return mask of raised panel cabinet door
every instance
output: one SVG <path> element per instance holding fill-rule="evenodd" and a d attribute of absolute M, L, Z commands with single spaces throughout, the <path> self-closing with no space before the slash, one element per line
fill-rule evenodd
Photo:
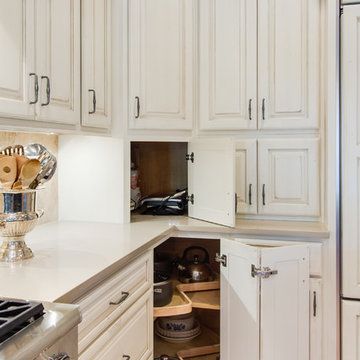
<path fill-rule="evenodd" d="M 80 123 L 80 5 L 80 1 L 74 0 L 35 0 L 36 4 L 37 14 L 36 48 L 37 64 L 37 72 L 39 76 L 40 89 L 39 102 L 37 108 L 37 117 L 42 121 L 76 125 Z"/>
<path fill-rule="evenodd" d="M 235 169 L 236 173 L 236 187 L 235 187 L 237 199 L 237 214 L 257 214 L 257 140 L 244 140 L 242 141 L 237 141 L 235 145 L 236 149 L 235 156 L 236 165 Z"/>
<path fill-rule="evenodd" d="M 194 40 L 195 36 L 194 29 L 194 12 L 195 2 L 191 0 L 131 0 L 129 6 L 129 127 L 133 129 L 192 129 L 194 101 Z"/>
<path fill-rule="evenodd" d="M 188 191 L 190 199 L 188 206 L 188 212 L 190 217 L 232 227 L 235 227 L 235 205 L 236 201 L 235 194 L 235 146 L 233 141 L 229 139 L 200 139 L 189 142 L 188 147 L 189 156 L 193 155 L 193 159 L 188 161 Z"/>
<path fill-rule="evenodd" d="M 315 129 L 319 127 L 320 115 L 320 51 L 321 47 L 320 40 L 320 8 L 321 0 L 259 0 L 258 23 L 259 23 L 258 40 L 258 101 L 259 127 L 263 129 Z"/>
<path fill-rule="evenodd" d="M 200 94 L 199 98 L 200 122 L 200 129 L 257 129 L 257 1 L 249 0 L 200 0 L 200 9 L 199 13 L 200 25 L 200 55 L 199 78 Z"/>
<path fill-rule="evenodd" d="M 360 340 L 359 336 L 360 330 L 360 302 L 355 300 L 342 300 L 342 323 L 341 327 L 342 355 L 341 360 L 360 360 Z"/>
<path fill-rule="evenodd" d="M 251 270 L 253 265 L 260 268 L 260 252 L 258 248 L 246 245 L 233 240 L 221 239 L 221 254 L 226 256 L 226 266 L 221 266 L 221 326 L 220 330 L 221 340 L 221 358 L 228 360 L 238 360 L 240 354 L 242 359 L 251 360 L 260 360 L 260 354 L 259 348 L 260 340 L 260 278 L 252 276 Z"/>
<path fill-rule="evenodd" d="M 82 61 L 82 78 L 81 82 L 82 90 L 82 125 L 92 127 L 109 128 L 111 121 L 111 0 L 82 0 L 81 5 L 82 33 L 81 31 Z"/>
<path fill-rule="evenodd" d="M 311 139 L 260 139 L 258 142 L 258 172 L 259 176 L 258 181 L 258 204 L 259 214 L 281 216 L 316 217 L 320 215 L 320 186 L 319 141 L 316 137 Z"/>
<path fill-rule="evenodd" d="M 293 246 L 267 247 L 261 249 L 261 265 L 263 270 L 269 269 L 277 273 L 261 280 L 261 343 L 260 347 L 261 355 L 261 360 L 287 360 L 291 359 L 304 360 L 309 360 L 309 267 L 309 248 L 305 245 Z"/>
<path fill-rule="evenodd" d="M 34 12 L 35 7 L 33 0 L 12 0 L 14 1 L 0 0 L 0 42 L 1 46 L 0 67 L 0 117 L 10 117 L 23 118 L 34 120 L 35 114 L 36 91 L 35 88 L 36 84 L 34 44 L 34 23 L 35 19 Z"/>
<path fill-rule="evenodd" d="M 341 74 L 342 80 L 342 148 L 342 256 L 342 290 L 345 297 L 354 298 L 360 298 L 360 272 L 359 268 L 360 258 L 359 206 L 360 172 L 360 114 L 359 110 L 360 94 L 359 88 L 360 80 L 360 60 L 359 56 L 360 46 L 360 5 L 352 5 L 350 6 L 345 6 L 342 18 L 341 60 L 342 64 Z"/>

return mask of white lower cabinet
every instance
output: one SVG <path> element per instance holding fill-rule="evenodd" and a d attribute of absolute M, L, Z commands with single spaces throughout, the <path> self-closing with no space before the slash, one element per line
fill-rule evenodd
<path fill-rule="evenodd" d="M 343 300 L 342 303 L 342 360 L 360 360 L 360 340 L 359 336 L 360 330 L 360 301 L 350 300 Z"/>

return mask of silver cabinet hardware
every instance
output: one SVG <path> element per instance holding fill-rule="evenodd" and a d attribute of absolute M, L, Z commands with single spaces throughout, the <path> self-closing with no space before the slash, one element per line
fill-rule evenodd
<path fill-rule="evenodd" d="M 263 184 L 262 187 L 262 203 L 264 207 L 266 205 L 266 201 L 265 188 L 265 184 Z"/>
<path fill-rule="evenodd" d="M 249 190 L 248 195 L 249 201 L 249 205 L 252 205 L 252 184 L 249 184 Z"/>
<path fill-rule="evenodd" d="M 237 213 L 238 209 L 238 196 L 236 192 L 235 194 L 235 215 Z"/>
<path fill-rule="evenodd" d="M 313 293 L 313 317 L 316 317 L 317 315 L 317 294 L 315 290 Z"/>
<path fill-rule="evenodd" d="M 88 90 L 91 94 L 92 92 L 93 97 L 92 100 L 93 106 L 93 108 L 90 112 L 89 110 L 89 114 L 94 114 L 96 111 L 96 93 L 94 89 L 90 89 Z"/>
<path fill-rule="evenodd" d="M 192 195 L 188 195 L 186 198 L 187 201 L 190 202 L 193 206 L 194 202 L 194 194 L 190 194 Z"/>
<path fill-rule="evenodd" d="M 68 354 L 64 352 L 60 353 L 56 355 L 53 355 L 49 357 L 48 356 L 48 360 L 70 360 L 70 358 Z"/>
<path fill-rule="evenodd" d="M 262 101 L 262 120 L 265 120 L 265 98 L 263 98 Z"/>
<path fill-rule="evenodd" d="M 109 304 L 112 305 L 119 305 L 125 301 L 128 297 L 130 295 L 129 292 L 123 292 L 125 291 L 121 292 L 121 297 L 118 301 L 114 302 L 111 301 Z"/>
<path fill-rule="evenodd" d="M 279 274 L 277 270 L 273 270 L 268 267 L 258 268 L 253 264 L 251 266 L 251 276 L 254 277 L 259 277 L 262 279 L 267 279 L 271 276 Z"/>
<path fill-rule="evenodd" d="M 215 260 L 217 262 L 221 264 L 222 266 L 227 267 L 227 256 L 225 255 L 221 255 L 218 253 L 216 253 Z"/>
<path fill-rule="evenodd" d="M 38 75 L 35 73 L 30 73 L 29 75 L 30 77 L 33 76 L 35 77 L 34 88 L 34 93 L 35 99 L 28 104 L 36 104 L 38 102 L 39 94 L 39 90 Z"/>
<path fill-rule="evenodd" d="M 140 117 L 140 99 L 137 95 L 135 98 L 136 104 L 136 112 L 135 117 L 136 119 Z"/>
<path fill-rule="evenodd" d="M 188 161 L 192 161 L 190 162 L 194 163 L 194 153 L 193 152 L 190 154 L 186 154 L 186 160 Z"/>
<path fill-rule="evenodd" d="M 122 359 L 123 358 L 125 360 L 129 360 L 132 358 L 128 355 L 123 355 Z"/>
<path fill-rule="evenodd" d="M 252 120 L 252 99 L 249 99 L 248 110 L 249 121 L 250 120 Z"/>
<path fill-rule="evenodd" d="M 50 86 L 50 80 L 48 76 L 41 76 L 41 80 L 46 79 L 46 93 L 47 99 L 45 103 L 41 103 L 41 106 L 48 106 L 50 103 L 50 95 L 51 91 Z"/>

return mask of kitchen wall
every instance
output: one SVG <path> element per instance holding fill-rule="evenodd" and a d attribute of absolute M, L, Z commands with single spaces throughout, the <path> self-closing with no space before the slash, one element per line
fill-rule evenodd
<path fill-rule="evenodd" d="M 0 149 L 7 146 L 19 144 L 24 145 L 32 143 L 39 143 L 45 146 L 53 155 L 58 156 L 58 136 L 54 134 L 31 133 L 11 132 L 0 132 Z M 58 180 L 57 173 L 55 173 L 54 177 L 47 183 L 45 189 L 38 191 L 38 209 L 45 209 L 45 213 L 41 220 L 42 223 L 52 221 L 56 221 L 58 218 Z"/>

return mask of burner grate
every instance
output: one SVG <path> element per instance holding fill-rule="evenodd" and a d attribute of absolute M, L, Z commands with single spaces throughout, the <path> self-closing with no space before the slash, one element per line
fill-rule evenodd
<path fill-rule="evenodd" d="M 11 337 L 24 328 L 40 317 L 44 314 L 44 308 L 42 304 L 36 302 L 17 300 L 0 300 L 0 343 Z"/>

